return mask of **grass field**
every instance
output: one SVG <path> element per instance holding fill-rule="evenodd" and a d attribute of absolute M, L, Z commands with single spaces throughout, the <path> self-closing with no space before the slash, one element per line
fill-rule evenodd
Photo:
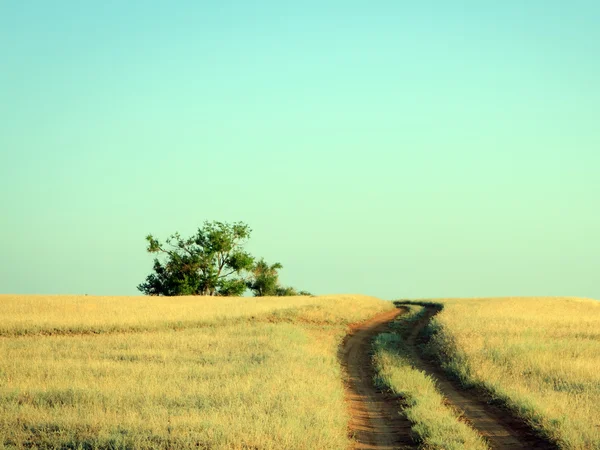
<path fill-rule="evenodd" d="M 446 369 L 459 377 L 464 384 L 484 387 L 496 398 L 530 423 L 562 448 L 569 449 L 600 449 L 600 301 L 572 298 L 495 298 L 491 299 L 451 299 L 434 302 L 443 304 L 444 308 L 434 319 L 432 324 L 433 338 L 430 347 L 442 361 Z"/>
<path fill-rule="evenodd" d="M 0 448 L 108 448 L 345 449 L 348 445 L 347 428 L 348 420 L 337 350 L 348 324 L 363 320 L 379 312 L 393 308 L 391 303 L 364 296 L 295 297 L 289 298 L 213 298 L 191 297 L 167 298 L 127 297 L 19 296 L 1 295 L 0 300 L 2 319 L 0 326 Z"/>

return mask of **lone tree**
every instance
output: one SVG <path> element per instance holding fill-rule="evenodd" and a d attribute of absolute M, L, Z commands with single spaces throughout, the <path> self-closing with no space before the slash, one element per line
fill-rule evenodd
<path fill-rule="evenodd" d="M 251 230 L 247 225 L 241 222 L 230 224 L 216 221 L 210 222 L 206 221 L 196 234 L 186 239 L 182 238 L 179 233 L 172 234 L 163 244 L 151 235 L 146 236 L 148 243 L 147 252 L 163 255 L 163 260 L 154 258 L 154 272 L 147 276 L 146 281 L 138 286 L 138 290 L 148 295 L 162 295 L 166 296 L 183 295 L 204 295 L 241 296 L 246 289 L 246 281 L 242 275 L 253 268 L 254 259 L 250 254 L 244 251 L 243 247 L 250 236 Z"/>

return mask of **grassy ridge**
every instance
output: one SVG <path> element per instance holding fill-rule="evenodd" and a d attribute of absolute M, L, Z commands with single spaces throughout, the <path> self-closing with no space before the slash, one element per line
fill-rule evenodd
<path fill-rule="evenodd" d="M 362 320 L 392 307 L 391 303 L 364 296 L 330 296 L 269 299 L 142 298 L 60 297 L 22 297 L 24 307 L 16 308 L 19 298 L 0 298 L 0 302 L 9 319 L 0 342 L 0 447 L 13 448 L 183 448 L 340 449 L 348 446 L 346 409 L 337 352 L 348 323 Z M 33 309 L 38 299 L 41 306 L 28 323 L 23 321 L 24 310 Z M 170 324 L 178 320 L 185 325 L 174 330 Z M 79 307 L 67 317 L 64 312 Z M 27 332 L 19 331 L 19 323 Z"/>
<path fill-rule="evenodd" d="M 408 306 L 409 312 L 399 317 L 392 326 L 393 332 L 379 334 L 374 343 L 374 362 L 377 373 L 376 382 L 383 387 L 390 389 L 401 397 L 404 407 L 402 412 L 413 425 L 412 429 L 422 448 L 430 449 L 463 450 L 484 450 L 488 448 L 478 433 L 461 421 L 455 411 L 445 405 L 442 395 L 437 390 L 433 379 L 413 366 L 412 361 L 413 355 L 405 343 L 407 324 L 419 320 L 425 310 L 422 306 Z"/>
<path fill-rule="evenodd" d="M 445 368 L 459 378 L 463 384 L 482 387 L 562 448 L 569 449 L 600 449 L 600 327 L 600 302 L 573 298 L 495 298 L 491 299 L 459 299 L 439 300 L 444 309 L 434 319 L 431 325 L 432 340 L 429 348 L 438 356 Z"/>
<path fill-rule="evenodd" d="M 281 298 L 277 297 L 246 298 L 206 297 L 189 296 L 185 297 L 120 297 L 16 295 L 0 295 L 0 305 L 2 309 L 2 320 L 0 324 L 0 336 L 92 334 L 151 331 L 169 329 L 195 328 L 229 322 L 238 319 L 242 321 L 270 316 L 276 321 L 293 320 L 339 323 L 348 323 L 361 320 L 370 307 L 366 303 L 358 302 L 349 310 L 344 310 L 345 302 L 364 297 L 347 295 L 313 297 L 305 296 Z"/>

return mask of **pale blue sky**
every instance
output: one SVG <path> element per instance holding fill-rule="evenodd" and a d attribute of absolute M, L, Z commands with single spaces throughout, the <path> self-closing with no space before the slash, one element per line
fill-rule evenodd
<path fill-rule="evenodd" d="M 357 292 L 386 298 L 521 295 L 573 295 L 600 298 L 600 4 L 596 1 L 329 2 L 67 1 L 0 1 L 0 293 L 42 293 L 137 294 L 136 287 L 151 270 L 152 257 L 145 252 L 145 234 L 163 238 L 176 230 L 189 235 L 205 220 L 246 221 L 254 230 L 248 250 L 284 265 L 281 281 L 318 293 Z"/>

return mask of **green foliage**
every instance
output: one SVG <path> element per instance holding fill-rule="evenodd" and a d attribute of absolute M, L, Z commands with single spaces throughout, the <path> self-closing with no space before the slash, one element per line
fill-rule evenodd
<path fill-rule="evenodd" d="M 262 258 L 254 264 L 250 278 L 246 283 L 248 288 L 253 292 L 254 296 L 295 296 L 302 295 L 311 296 L 309 292 L 303 290 L 299 291 L 292 287 L 285 287 L 280 285 L 278 280 L 279 276 L 278 271 L 283 268 L 282 264 L 278 262 L 270 265 Z"/>
<path fill-rule="evenodd" d="M 291 287 L 280 286 L 278 272 L 283 266 L 279 262 L 269 265 L 263 258 L 255 262 L 253 257 L 242 249 L 250 236 L 251 231 L 247 224 L 240 222 L 231 224 L 214 221 L 204 223 L 203 227 L 199 228 L 196 234 L 186 239 L 176 232 L 162 243 L 151 235 L 145 237 L 148 243 L 147 251 L 162 256 L 154 259 L 153 273 L 147 276 L 145 282 L 138 286 L 138 290 L 148 295 L 176 296 L 181 295 L 242 296 L 248 287 L 255 296 L 283 296 L 312 295 L 306 291 L 298 291 Z"/>
<path fill-rule="evenodd" d="M 206 221 L 196 234 L 186 239 L 176 232 L 168 238 L 164 244 L 149 234 L 146 238 L 148 243 L 147 252 L 162 255 L 165 261 L 155 258 L 153 271 L 137 289 L 148 295 L 215 295 L 238 296 L 243 294 L 246 288 L 246 282 L 243 277 L 244 272 L 252 269 L 255 259 L 242 249 L 250 236 L 251 230 L 245 223 L 237 222 L 232 224 L 215 221 L 211 222 Z"/>
<path fill-rule="evenodd" d="M 278 288 L 278 270 L 283 268 L 282 264 L 278 262 L 270 265 L 262 258 L 255 263 L 252 269 L 252 277 L 247 283 L 247 287 L 252 291 L 255 296 L 275 296 Z"/>
<path fill-rule="evenodd" d="M 277 286 L 275 295 L 280 296 L 294 296 L 299 295 L 299 294 L 295 288 L 291 287 Z"/>

